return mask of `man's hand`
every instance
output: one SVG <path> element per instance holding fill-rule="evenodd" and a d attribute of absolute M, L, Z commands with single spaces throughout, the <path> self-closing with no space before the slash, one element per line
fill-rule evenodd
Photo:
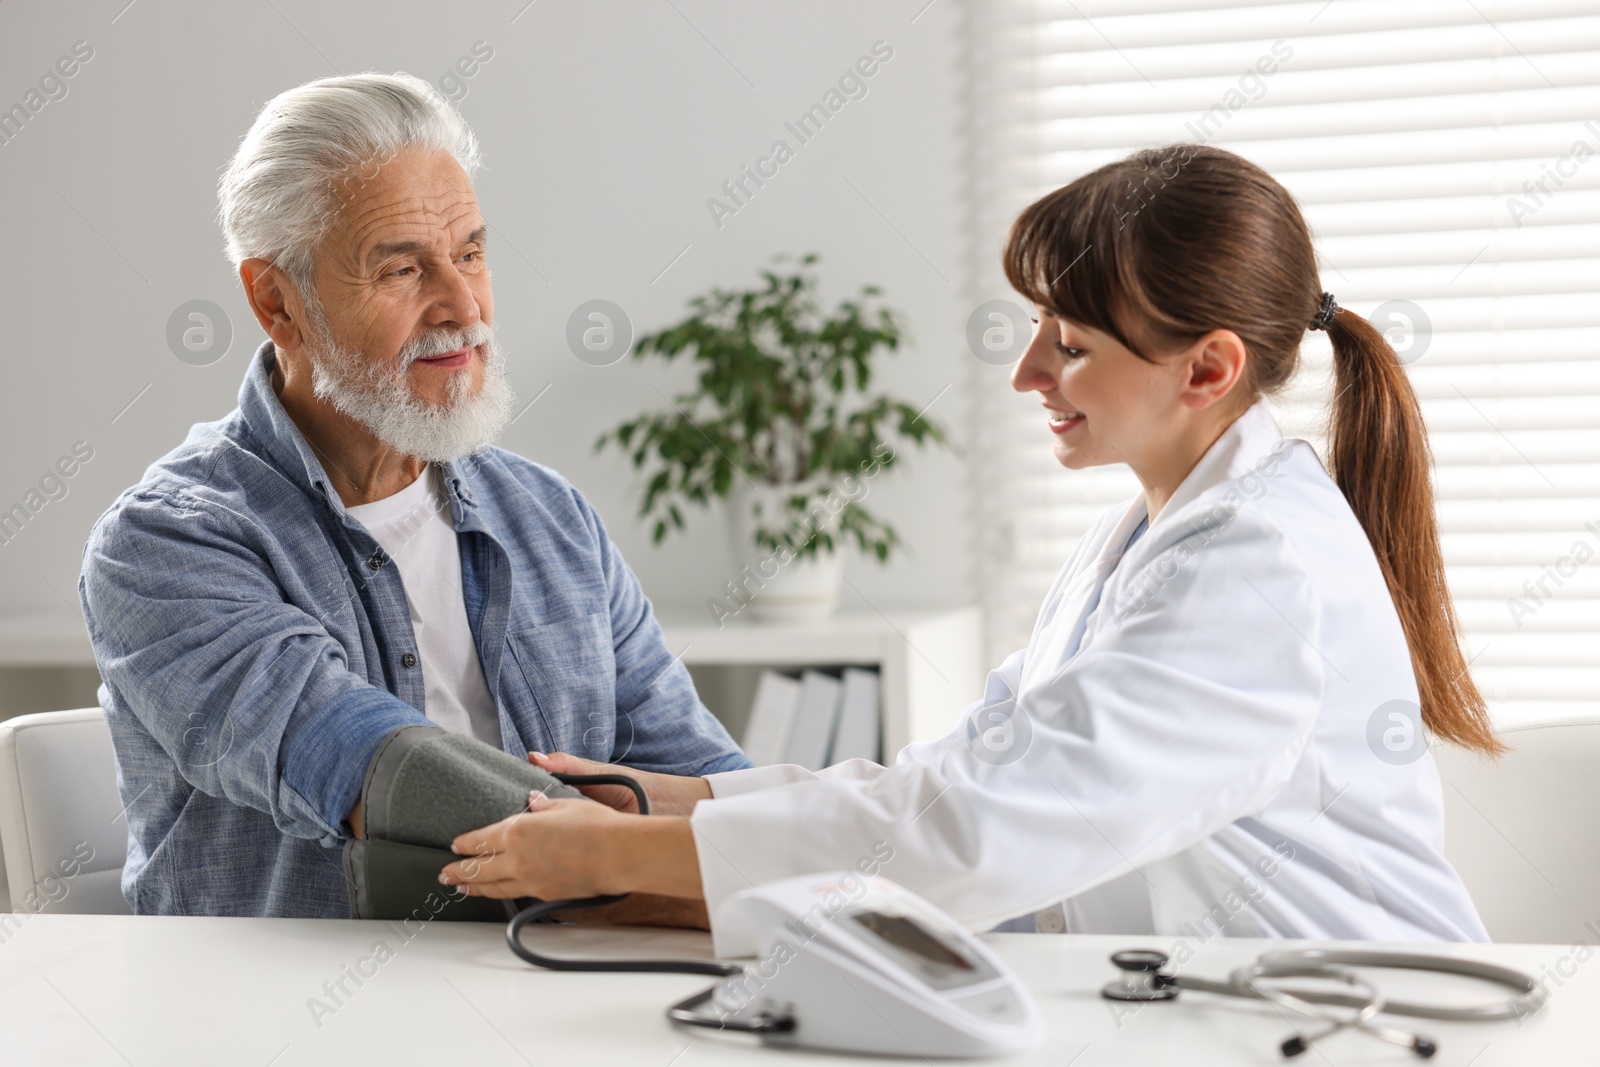
<path fill-rule="evenodd" d="M 550 798 L 537 791 L 530 796 L 529 811 L 461 835 L 452 842 L 452 851 L 467 858 L 446 866 L 440 873 L 441 884 L 457 886 L 470 895 L 504 899 L 530 896 L 546 900 L 563 900 L 637 891 L 687 899 L 704 899 L 690 820 L 680 816 L 644 818 L 576 798 Z"/>
<path fill-rule="evenodd" d="M 364 839 L 364 827 L 362 815 L 362 805 L 359 797 L 348 818 L 348 823 L 351 828 L 353 837 L 359 840 Z"/>
<path fill-rule="evenodd" d="M 618 765 L 605 764 L 564 753 L 543 754 L 531 751 L 528 755 L 530 763 L 552 773 L 583 774 L 619 774 L 635 778 L 644 789 L 652 815 L 690 815 L 699 800 L 712 798 L 710 786 L 704 778 L 679 776 L 642 771 Z M 586 796 L 623 812 L 638 813 L 636 798 L 625 786 L 579 786 Z"/>

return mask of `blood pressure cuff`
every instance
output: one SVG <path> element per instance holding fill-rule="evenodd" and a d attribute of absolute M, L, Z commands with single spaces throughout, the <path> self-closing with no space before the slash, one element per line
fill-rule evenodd
<path fill-rule="evenodd" d="M 438 883 L 437 874 L 445 866 L 462 858 L 449 851 L 450 842 L 462 833 L 493 823 L 527 808 L 528 794 L 536 788 L 555 798 L 582 796 L 543 770 L 476 739 L 423 725 L 406 725 L 387 734 L 368 766 L 361 793 L 364 840 L 350 840 L 344 848 L 343 865 L 351 886 L 352 917 L 368 919 L 436 918 L 465 921 L 505 921 L 504 903 L 480 897 L 461 897 Z"/>

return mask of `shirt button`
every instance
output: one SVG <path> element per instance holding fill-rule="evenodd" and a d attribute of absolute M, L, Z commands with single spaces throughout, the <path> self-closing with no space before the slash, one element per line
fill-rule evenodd
<path fill-rule="evenodd" d="M 401 662 L 405 668 L 414 668 L 417 662 L 417 658 L 415 654 L 408 652 L 403 655 Z"/>
<path fill-rule="evenodd" d="M 1063 916 L 1058 908 L 1052 907 L 1036 914 L 1036 930 L 1041 933 L 1048 933 L 1057 934 L 1065 932 L 1066 924 Z"/>
<path fill-rule="evenodd" d="M 381 568 L 387 561 L 385 554 L 381 551 L 376 551 L 368 558 L 367 563 L 370 569 L 375 571 Z"/>

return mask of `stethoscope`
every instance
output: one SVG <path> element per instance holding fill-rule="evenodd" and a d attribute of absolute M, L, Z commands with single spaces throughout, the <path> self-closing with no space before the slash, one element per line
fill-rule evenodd
<path fill-rule="evenodd" d="M 1184 989 L 1221 995 L 1261 999 L 1328 1024 L 1323 1030 L 1286 1039 L 1279 1048 L 1285 1057 L 1299 1056 L 1319 1040 L 1350 1027 L 1409 1049 L 1424 1059 L 1436 1053 L 1438 1044 L 1424 1035 L 1376 1025 L 1372 1021 L 1378 1013 L 1444 1021 L 1492 1021 L 1518 1019 L 1541 1009 L 1546 993 L 1530 975 L 1512 968 L 1451 956 L 1356 949 L 1348 950 L 1309 948 L 1274 951 L 1261 955 L 1252 965 L 1234 970 L 1225 982 L 1165 973 L 1168 956 L 1156 950 L 1130 950 L 1113 953 L 1109 960 L 1123 972 L 1121 978 L 1104 986 L 1101 994 L 1108 999 L 1139 1002 L 1172 1000 Z M 1396 968 L 1458 975 L 1503 985 L 1515 993 L 1502 1001 L 1457 1007 L 1385 999 L 1374 984 L 1352 971 L 1350 967 Z M 1283 978 L 1311 978 L 1342 983 L 1352 988 L 1352 993 L 1282 988 L 1271 983 Z M 1326 1010 L 1324 1006 L 1352 1009 L 1348 1016 Z"/>

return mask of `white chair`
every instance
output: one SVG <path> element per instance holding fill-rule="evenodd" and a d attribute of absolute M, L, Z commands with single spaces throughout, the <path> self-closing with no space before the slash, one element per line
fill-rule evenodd
<path fill-rule="evenodd" d="M 0 722 L 0 851 L 10 898 L 9 909 L 20 912 L 127 914 L 130 910 L 120 891 L 121 872 L 126 858 L 127 833 L 110 734 L 100 707 L 77 710 L 24 715 Z"/>
<path fill-rule="evenodd" d="M 1520 724 L 1499 731 L 1510 751 L 1496 762 L 1445 744 L 1434 751 L 1442 780 L 1446 817 L 1446 855 L 1463 878 L 1494 941 L 1569 944 L 1600 941 L 1600 717 Z"/>

